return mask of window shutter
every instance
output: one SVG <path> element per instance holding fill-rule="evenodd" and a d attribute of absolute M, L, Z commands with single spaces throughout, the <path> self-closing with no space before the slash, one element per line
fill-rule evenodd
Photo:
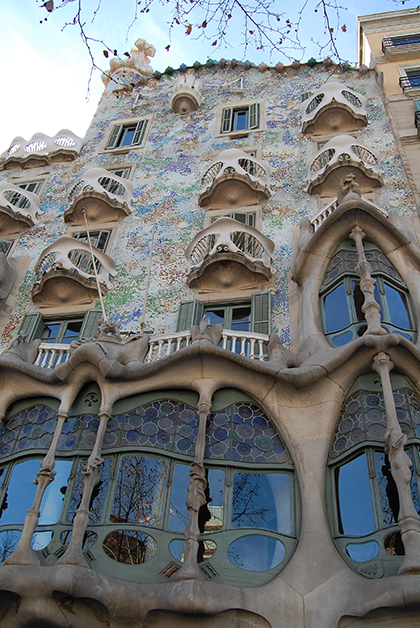
<path fill-rule="evenodd" d="M 118 142 L 123 126 L 122 124 L 116 124 L 113 128 L 105 148 L 106 150 L 111 149 L 112 149 L 118 146 Z"/>
<path fill-rule="evenodd" d="M 19 329 L 19 334 L 26 334 L 26 341 L 30 342 L 35 339 L 41 338 L 43 327 L 43 317 L 41 313 L 38 312 L 26 313 Z"/>
<path fill-rule="evenodd" d="M 92 339 L 98 330 L 98 322 L 102 317 L 102 311 L 98 309 L 91 309 L 86 312 L 81 328 L 79 336 L 79 340 Z"/>
<path fill-rule="evenodd" d="M 221 129 L 221 132 L 224 133 L 230 132 L 232 128 L 233 113 L 233 109 L 232 108 L 228 108 L 223 110 Z"/>
<path fill-rule="evenodd" d="M 256 333 L 269 334 L 271 326 L 271 292 L 262 292 L 253 294 L 252 299 L 252 322 L 251 320 L 252 331 Z"/>
<path fill-rule="evenodd" d="M 257 103 L 252 103 L 249 107 L 249 129 L 255 129 L 259 127 L 259 104 Z"/>
<path fill-rule="evenodd" d="M 416 111 L 420 111 L 420 99 L 414 99 L 414 102 L 413 100 L 415 107 Z"/>
<path fill-rule="evenodd" d="M 131 145 L 140 145 L 142 142 L 147 122 L 146 120 L 140 120 L 137 124 Z"/>
<path fill-rule="evenodd" d="M 204 313 L 204 305 L 200 301 L 196 300 L 189 301 L 183 302 L 180 305 L 177 324 L 177 332 L 182 331 L 189 330 L 194 324 L 198 324 L 203 317 Z"/>

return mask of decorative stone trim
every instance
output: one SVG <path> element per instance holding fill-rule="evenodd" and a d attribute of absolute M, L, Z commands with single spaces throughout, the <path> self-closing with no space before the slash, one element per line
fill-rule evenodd
<path fill-rule="evenodd" d="M 50 137 L 42 133 L 37 133 L 28 141 L 19 136 L 14 139 L 8 149 L 0 155 L 0 169 L 8 169 L 18 167 L 27 168 L 40 166 L 44 166 L 52 162 L 63 161 L 73 161 L 79 154 L 83 144 L 83 139 L 66 129 L 62 129 L 54 136 Z"/>

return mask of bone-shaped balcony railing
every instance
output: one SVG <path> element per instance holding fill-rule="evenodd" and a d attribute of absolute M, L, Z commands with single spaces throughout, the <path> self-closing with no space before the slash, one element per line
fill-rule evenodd
<path fill-rule="evenodd" d="M 360 120 L 363 126 L 367 124 L 365 103 L 366 103 L 364 96 L 354 91 L 349 87 L 335 81 L 333 82 L 328 82 L 323 85 L 319 89 L 312 93 L 302 102 L 300 110 L 302 123 L 302 131 L 304 132 L 310 122 L 320 115 L 321 111 L 339 106 L 343 107 L 352 113 L 355 119 Z"/>
<path fill-rule="evenodd" d="M 15 214 L 17 218 L 21 215 L 30 221 L 34 225 L 40 212 L 39 205 L 39 197 L 35 194 L 10 183 L 4 181 L 0 183 L 0 208 L 4 208 L 8 210 L 9 213 Z"/>
<path fill-rule="evenodd" d="M 83 139 L 80 138 L 71 131 L 66 129 L 61 129 L 56 135 L 51 137 L 41 133 L 37 133 L 28 141 L 19 136 L 14 139 L 8 149 L 0 155 L 0 157 L 6 161 L 10 160 L 17 161 L 25 161 L 32 156 L 48 156 L 59 152 L 63 157 L 67 152 L 70 160 L 79 154 L 83 144 Z"/>

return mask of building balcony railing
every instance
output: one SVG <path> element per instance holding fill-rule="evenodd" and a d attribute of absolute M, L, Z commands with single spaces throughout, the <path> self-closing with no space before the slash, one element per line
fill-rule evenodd
<path fill-rule="evenodd" d="M 0 226 L 1 232 L 5 235 L 9 233 L 18 231 L 24 228 L 30 228 L 36 223 L 40 212 L 39 205 L 39 197 L 35 194 L 5 181 L 0 183 Z"/>
<path fill-rule="evenodd" d="M 382 51 L 387 59 L 399 59 L 404 60 L 413 59 L 417 59 L 420 48 L 420 33 L 413 34 L 407 34 L 382 38 Z"/>
<path fill-rule="evenodd" d="M 408 93 L 414 90 L 420 90 L 420 70 L 418 74 L 414 74 L 411 76 L 401 76 L 399 79 L 399 85 L 404 93 Z"/>
<path fill-rule="evenodd" d="M 314 229 L 314 232 L 318 230 L 325 220 L 338 208 L 339 204 L 338 200 L 334 199 L 333 201 L 328 204 L 313 218 L 310 221 Z M 388 217 L 388 213 L 383 209 L 370 201 L 368 201 L 370 205 L 372 205 L 380 212 L 385 216 Z"/>
<path fill-rule="evenodd" d="M 364 97 L 350 88 L 337 82 L 327 82 L 315 92 L 305 94 L 300 110 L 302 122 L 302 133 L 330 134 L 339 130 L 344 133 L 361 128 L 367 125 L 367 118 Z"/>
<path fill-rule="evenodd" d="M 220 218 L 197 234 L 185 251 L 186 257 L 189 263 L 190 271 L 187 281 L 188 287 L 204 287 L 203 282 L 210 281 L 216 285 L 218 281 L 225 282 L 229 281 L 226 262 L 230 261 L 236 267 L 235 273 L 238 290 L 240 279 L 239 274 L 243 275 L 243 279 L 250 280 L 249 273 L 260 281 L 268 280 L 272 274 L 272 255 L 274 248 L 274 243 L 259 232 L 256 228 L 245 225 L 231 218 Z M 224 267 L 223 277 L 219 277 L 220 263 Z M 238 265 L 243 267 L 239 273 L 237 269 Z"/>
<path fill-rule="evenodd" d="M 245 206 L 265 201 L 271 197 L 270 181 L 271 169 L 267 163 L 239 149 L 228 149 L 219 154 L 217 158 L 205 172 L 201 180 L 202 188 L 198 201 L 201 207 L 219 208 Z"/>
<path fill-rule="evenodd" d="M 373 188 L 380 187 L 383 183 L 379 168 L 379 158 L 374 150 L 363 145 L 349 135 L 341 135 L 335 137 L 325 144 L 317 154 L 308 161 L 308 173 L 307 177 L 308 185 L 307 191 L 310 193 L 335 195 L 336 191 L 341 187 L 340 182 L 343 177 L 351 172 L 355 174 L 357 183 L 362 193 L 369 191 Z"/>
<path fill-rule="evenodd" d="M 67 129 L 63 129 L 54 136 L 50 137 L 42 133 L 37 133 L 28 141 L 19 136 L 14 139 L 7 151 L 3 152 L 0 156 L 0 167 L 7 169 L 19 166 L 26 168 L 46 165 L 49 163 L 57 161 L 73 161 L 79 154 L 83 144 L 83 140 Z"/>
<path fill-rule="evenodd" d="M 73 187 L 70 191 L 68 198 L 70 205 L 64 213 L 64 221 L 74 224 L 84 224 L 83 209 L 86 209 L 86 216 L 90 223 L 108 222 L 125 217 L 131 213 L 133 186 L 132 182 L 102 168 L 92 168 L 85 172 L 82 177 Z"/>
<path fill-rule="evenodd" d="M 32 292 L 33 302 L 45 305 L 57 305 L 67 303 L 76 304 L 89 302 L 97 298 L 97 289 L 92 258 L 88 244 L 67 236 L 61 236 L 44 251 L 35 266 L 35 282 Z M 94 255 L 96 270 L 101 290 L 104 294 L 108 290 L 111 276 L 115 275 L 114 262 L 109 256 L 94 248 Z"/>
<path fill-rule="evenodd" d="M 222 333 L 221 348 L 232 353 L 256 360 L 263 361 L 268 359 L 268 349 L 269 335 L 245 331 L 235 332 L 224 328 Z M 181 332 L 151 336 L 149 342 L 149 348 L 144 360 L 147 364 L 164 358 L 191 344 L 191 334 L 189 330 Z M 35 365 L 48 369 L 52 369 L 68 360 L 70 356 L 70 344 L 40 343 Z M 122 334 L 123 342 L 130 337 Z"/>

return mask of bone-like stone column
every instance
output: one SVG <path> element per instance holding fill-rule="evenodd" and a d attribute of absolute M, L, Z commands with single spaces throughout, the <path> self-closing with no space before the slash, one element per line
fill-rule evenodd
<path fill-rule="evenodd" d="M 362 308 L 367 324 L 367 329 L 365 333 L 369 334 L 382 335 L 388 333 L 381 327 L 380 306 L 376 301 L 374 295 L 374 289 L 376 281 L 371 274 L 371 267 L 366 259 L 363 244 L 363 239 L 366 235 L 359 226 L 355 226 L 349 235 L 350 239 L 355 241 L 358 254 L 358 263 L 356 267 L 357 272 L 361 278 L 360 287 L 365 299 Z"/>
<path fill-rule="evenodd" d="M 410 486 L 412 462 L 404 450 L 407 438 L 403 433 L 397 418 L 390 377 L 390 372 L 394 366 L 387 354 L 381 352 L 375 356 L 372 368 L 380 375 L 383 390 L 387 424 L 385 451 L 389 458 L 392 476 L 397 487 L 399 499 L 399 512 L 398 519 L 405 551 L 405 559 L 399 570 L 398 575 L 413 574 L 420 574 L 420 520 L 413 503 Z"/>
<path fill-rule="evenodd" d="M 75 513 L 71 538 L 67 550 L 57 562 L 57 564 L 70 564 L 90 568 L 82 553 L 84 537 L 89 520 L 89 516 L 90 512 L 89 507 L 93 490 L 95 486 L 100 480 L 100 475 L 99 468 L 104 462 L 101 456 L 102 445 L 108 421 L 111 417 L 111 413 L 107 411 L 100 411 L 98 416 L 100 421 L 96 438 L 95 444 L 85 466 L 82 479 L 83 487 L 83 492 L 81 502 Z"/>
<path fill-rule="evenodd" d="M 36 552 L 32 549 L 31 544 L 32 538 L 39 520 L 41 503 L 46 489 L 53 480 L 56 474 L 53 470 L 55 465 L 55 455 L 58 442 L 67 414 L 59 413 L 57 416 L 57 423 L 49 449 L 45 457 L 40 463 L 41 469 L 35 477 L 34 482 L 37 486 L 36 492 L 33 503 L 26 516 L 22 533 L 17 546 L 13 553 L 5 560 L 4 564 L 11 565 L 40 565 L 40 561 Z"/>
<path fill-rule="evenodd" d="M 199 424 L 197 438 L 195 446 L 195 458 L 190 473 L 190 482 L 188 488 L 188 498 L 186 503 L 189 514 L 189 519 L 184 533 L 185 539 L 183 546 L 184 552 L 184 563 L 174 579 L 204 579 L 197 564 L 197 556 L 199 545 L 198 539 L 200 534 L 199 523 L 199 511 L 202 506 L 206 504 L 206 500 L 205 491 L 207 487 L 207 483 L 204 465 L 204 455 L 207 420 L 210 414 L 211 404 L 204 401 L 198 404 Z"/>

